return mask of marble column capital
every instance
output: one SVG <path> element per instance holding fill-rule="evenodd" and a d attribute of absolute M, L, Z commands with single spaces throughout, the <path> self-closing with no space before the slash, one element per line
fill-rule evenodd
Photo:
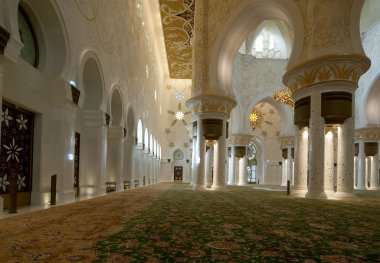
<path fill-rule="evenodd" d="M 76 109 L 77 105 L 73 103 L 72 93 L 71 88 L 71 84 L 70 86 L 69 82 L 62 78 L 53 78 L 49 79 L 49 94 L 51 98 L 54 105 L 57 106 L 63 106 L 61 105 L 70 106 Z"/>
<path fill-rule="evenodd" d="M 83 111 L 83 115 L 84 123 L 86 127 L 90 127 L 94 128 L 103 126 L 107 127 L 105 117 L 105 115 L 103 111 L 99 109 L 94 110 L 90 110 L 84 109 Z"/>
<path fill-rule="evenodd" d="M 380 127 L 368 127 L 366 128 L 356 129 L 355 132 L 355 140 L 376 141 L 380 141 Z"/>
<path fill-rule="evenodd" d="M 369 69 L 371 63 L 369 59 L 363 55 L 351 53 L 353 54 L 332 54 L 314 58 L 299 64 L 296 66 L 288 70 L 283 77 L 283 83 L 289 87 L 294 92 L 299 90 L 316 84 L 323 83 L 327 86 L 327 83 L 340 82 L 345 82 L 353 84 L 356 88 L 360 77 L 362 75 Z"/>
<path fill-rule="evenodd" d="M 292 147 L 294 147 L 294 136 L 283 136 L 285 137 L 280 137 L 280 140 L 281 148 Z"/>
<path fill-rule="evenodd" d="M 190 98 L 186 103 L 186 106 L 191 110 L 193 115 L 202 115 L 208 113 L 213 113 L 217 115 L 223 115 L 228 117 L 230 115 L 231 111 L 236 105 L 236 100 L 230 97 L 223 96 L 219 95 L 201 95 Z"/>
<path fill-rule="evenodd" d="M 230 134 L 227 140 L 227 143 L 233 146 L 247 146 L 252 140 L 254 138 L 252 134 Z"/>
<path fill-rule="evenodd" d="M 109 127 L 107 130 L 107 132 L 108 138 L 113 139 L 123 139 L 124 137 L 124 132 L 123 127 L 117 126 L 115 127 Z"/>

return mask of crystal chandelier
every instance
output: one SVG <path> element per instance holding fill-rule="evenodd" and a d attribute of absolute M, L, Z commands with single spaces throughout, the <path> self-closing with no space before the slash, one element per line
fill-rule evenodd
<path fill-rule="evenodd" d="M 294 107 L 294 100 L 292 96 L 292 92 L 290 88 L 286 87 L 283 89 L 278 91 L 273 95 L 273 99 L 278 102 L 285 104 L 287 104 L 293 107 Z"/>

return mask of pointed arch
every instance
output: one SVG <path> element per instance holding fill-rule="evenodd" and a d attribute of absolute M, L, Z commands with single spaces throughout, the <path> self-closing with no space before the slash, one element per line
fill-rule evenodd
<path fill-rule="evenodd" d="M 116 85 L 113 85 L 110 91 L 111 96 L 110 97 L 110 111 L 112 119 L 112 123 L 111 121 L 112 126 L 124 126 L 123 119 L 123 115 L 124 111 L 123 106 L 123 101 L 121 93 L 119 86 L 115 84 Z"/>

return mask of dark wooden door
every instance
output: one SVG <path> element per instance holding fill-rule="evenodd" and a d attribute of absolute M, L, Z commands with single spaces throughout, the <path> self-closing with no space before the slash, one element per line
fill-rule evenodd
<path fill-rule="evenodd" d="M 1 137 L 0 172 L 0 194 L 4 199 L 4 208 L 8 208 L 10 176 L 15 176 L 17 179 L 17 206 L 30 205 L 32 186 L 33 140 L 34 122 L 34 114 L 13 104 L 3 101 L 2 106 Z"/>
<path fill-rule="evenodd" d="M 181 166 L 174 166 L 174 181 L 182 181 L 183 175 L 183 167 Z"/>
<path fill-rule="evenodd" d="M 80 134 L 76 132 L 75 133 L 75 143 L 74 162 L 74 187 L 76 196 L 79 196 L 79 190 L 80 192 L 79 185 L 79 168 L 80 158 L 79 160 L 80 152 Z"/>

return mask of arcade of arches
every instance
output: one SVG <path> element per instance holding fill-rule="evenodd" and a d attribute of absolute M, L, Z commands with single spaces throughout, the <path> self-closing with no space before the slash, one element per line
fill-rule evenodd
<path fill-rule="evenodd" d="M 10 187 L 17 188 L 17 206 L 45 205 L 51 201 L 51 176 L 56 175 L 56 195 L 58 204 L 73 202 L 76 198 L 91 197 L 164 182 L 184 182 L 195 190 L 228 190 L 228 185 L 251 186 L 259 184 L 282 187 L 290 183 L 291 195 L 316 199 L 357 199 L 356 190 L 379 191 L 380 91 L 380 1 L 374 0 L 185 0 L 131 0 L 127 1 L 77 0 L 0 0 L 0 88 L 1 104 L 0 209 L 8 209 Z"/>

